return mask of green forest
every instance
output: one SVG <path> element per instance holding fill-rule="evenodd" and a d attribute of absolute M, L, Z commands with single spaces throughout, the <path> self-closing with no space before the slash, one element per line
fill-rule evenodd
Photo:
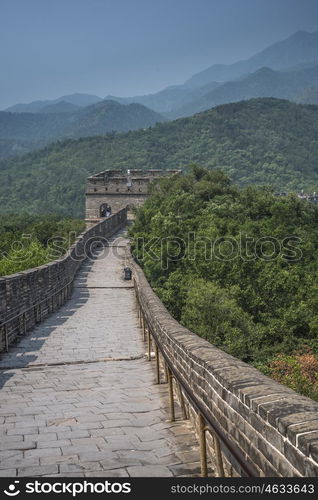
<path fill-rule="evenodd" d="M 187 118 L 165 123 L 160 123 L 150 128 L 126 133 L 112 133 L 102 136 L 59 141 L 24 156 L 0 162 L 0 212 L 17 212 L 24 210 L 36 214 L 55 212 L 67 217 L 82 217 L 84 213 L 84 200 L 85 180 L 88 175 L 105 169 L 152 168 L 184 168 L 191 163 L 196 162 L 210 169 L 219 169 L 228 175 L 233 182 L 240 185 L 257 184 L 271 185 L 277 190 L 294 191 L 300 189 L 318 191 L 318 107 L 313 105 L 302 105 L 271 98 L 259 98 L 220 106 Z"/>
<path fill-rule="evenodd" d="M 129 131 L 151 126 L 158 122 L 163 121 L 163 117 L 157 113 L 139 104 L 122 105 L 114 101 L 105 100 L 92 105 L 77 109 L 73 112 L 35 113 L 16 113 L 0 111 L 0 140 L 3 147 L 0 151 L 0 158 L 15 156 L 24 151 L 31 151 L 57 139 L 74 138 L 93 136 L 113 131 Z"/>
<path fill-rule="evenodd" d="M 301 200 L 294 195 L 276 196 L 270 188 L 253 186 L 236 187 L 223 172 L 209 170 L 193 164 L 186 174 L 175 180 L 163 179 L 154 185 L 152 195 L 136 213 L 136 219 L 131 231 L 134 255 L 143 268 L 153 288 L 176 319 L 193 331 L 223 350 L 253 365 L 274 378 L 311 398 L 318 399 L 318 265 L 317 261 L 318 239 L 318 205 Z"/>
<path fill-rule="evenodd" d="M 85 229 L 85 223 L 81 220 L 63 218 L 57 215 L 45 216 L 33 216 L 26 213 L 20 214 L 8 214 L 0 219 L 0 276 L 4 276 L 39 266 L 56 259 L 62 256 L 70 245 L 74 242 L 76 236 Z"/>

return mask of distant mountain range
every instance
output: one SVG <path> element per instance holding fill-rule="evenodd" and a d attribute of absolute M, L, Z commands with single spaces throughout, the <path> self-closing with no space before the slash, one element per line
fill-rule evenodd
<path fill-rule="evenodd" d="M 286 39 L 276 43 L 248 59 L 229 65 L 218 64 L 194 75 L 182 85 L 169 87 L 157 93 L 143 96 L 137 96 L 125 98 L 113 96 L 111 98 L 121 103 L 138 102 L 151 108 L 171 119 L 183 116 L 189 116 L 193 113 L 208 109 L 218 104 L 256 97 L 268 96 L 297 100 L 297 96 L 303 94 L 306 88 L 318 88 L 314 66 L 318 64 L 318 32 L 310 33 L 299 31 Z M 308 93 L 306 102 L 310 103 L 312 95 L 314 104 L 316 101 L 313 93 Z M 289 76 L 279 75 L 283 71 L 288 71 Z M 287 82 L 288 78 L 295 78 L 295 82 Z M 238 82 L 232 85 L 232 81 Z"/>
<path fill-rule="evenodd" d="M 150 126 L 165 119 L 170 120 L 195 114 L 222 104 L 260 97 L 273 97 L 287 99 L 306 104 L 318 104 L 318 31 L 314 33 L 299 31 L 286 39 L 274 44 L 248 59 L 229 65 L 214 65 L 194 75 L 182 85 L 170 86 L 156 93 L 141 96 L 125 97 L 107 96 L 104 100 L 99 96 L 87 94 L 72 94 L 49 100 L 32 102 L 28 104 L 17 104 L 0 113 L 0 158 L 17 155 L 31 150 L 53 140 L 66 137 L 82 137 L 106 133 L 110 131 L 125 131 Z"/>
<path fill-rule="evenodd" d="M 303 31 L 299 31 L 286 39 L 275 43 L 248 59 L 240 61 L 230 65 L 216 64 L 194 75 L 182 85 L 176 85 L 168 87 L 156 93 L 141 96 L 123 97 L 107 95 L 104 100 L 114 100 L 122 104 L 139 103 L 160 113 L 169 113 L 172 117 L 176 111 L 176 117 L 182 107 L 194 102 L 226 82 L 241 79 L 265 67 L 278 71 L 298 71 L 304 69 L 309 65 L 318 64 L 318 32 L 310 33 Z M 99 102 L 104 99 L 95 95 L 83 94 L 70 94 L 53 100 L 41 101 L 35 101 L 28 104 L 17 104 L 6 109 L 6 111 L 17 112 L 40 112 L 48 106 L 58 104 L 62 101 L 81 107 Z M 58 112 L 63 111 L 64 102 Z M 282 97 L 288 98 L 288 95 Z"/>
<path fill-rule="evenodd" d="M 61 103 L 67 103 L 75 106 L 76 107 L 81 107 L 88 106 L 94 104 L 103 100 L 103 99 L 95 95 L 75 93 L 73 94 L 67 95 L 60 97 L 56 99 L 46 100 L 40 100 L 25 104 L 18 104 L 11 106 L 4 110 L 10 112 L 27 113 L 37 113 L 42 111 L 48 106 L 57 105 Z"/>
<path fill-rule="evenodd" d="M 175 109 L 187 104 L 197 98 L 203 96 L 208 92 L 218 87 L 219 83 L 212 81 L 200 88 L 196 89 L 187 88 L 185 85 L 179 85 L 168 87 L 156 93 L 142 96 L 126 97 L 107 96 L 106 98 L 114 100 L 121 103 L 126 103 L 138 102 L 160 113 L 168 113 Z"/>
<path fill-rule="evenodd" d="M 0 111 L 0 158 L 15 156 L 32 150 L 54 140 L 64 138 L 77 138 L 103 134 L 114 131 L 124 132 L 141 128 L 146 128 L 164 120 L 162 116 L 140 104 L 136 103 L 124 105 L 114 101 L 101 101 L 89 106 L 81 107 L 63 100 L 54 104 L 46 105 L 36 113 L 21 113 Z"/>
<path fill-rule="evenodd" d="M 259 97 L 274 97 L 298 101 L 301 96 L 305 93 L 307 97 L 306 103 L 311 103 L 316 92 L 305 92 L 305 89 L 314 88 L 318 89 L 318 62 L 312 66 L 303 69 L 288 71 L 276 71 L 266 67 L 260 69 L 253 73 L 239 79 L 222 84 L 191 102 L 186 104 L 178 109 L 174 110 L 167 115 L 170 118 L 176 118 L 185 116 L 189 116 L 195 113 L 209 109 L 218 105 L 233 102 Z"/>

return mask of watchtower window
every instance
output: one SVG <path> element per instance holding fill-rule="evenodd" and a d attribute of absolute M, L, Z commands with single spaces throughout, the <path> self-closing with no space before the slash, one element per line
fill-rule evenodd
<path fill-rule="evenodd" d="M 117 187 L 116 192 L 119 192 L 119 189 Z"/>
<path fill-rule="evenodd" d="M 105 191 L 108 191 L 108 189 L 109 188 L 105 187 Z"/>
<path fill-rule="evenodd" d="M 97 192 L 97 188 L 94 188 L 94 192 Z"/>

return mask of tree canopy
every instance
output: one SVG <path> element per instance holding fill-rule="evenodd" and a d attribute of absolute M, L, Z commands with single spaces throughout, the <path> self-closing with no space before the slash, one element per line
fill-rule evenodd
<path fill-rule="evenodd" d="M 318 354 L 318 267 L 317 260 L 318 238 L 318 206 L 292 195 L 277 197 L 270 188 L 251 186 L 241 188 L 235 187 L 224 173 L 216 171 L 208 171 L 194 164 L 187 173 L 172 183 L 164 179 L 154 185 L 152 195 L 137 212 L 135 223 L 131 230 L 134 255 L 142 266 L 152 286 L 177 320 L 218 347 L 247 362 L 257 365 L 268 373 L 273 359 L 279 355 L 291 356 L 296 351 L 306 349 Z"/>
<path fill-rule="evenodd" d="M 67 249 L 74 241 L 76 236 L 85 229 L 85 225 L 84 221 L 73 219 L 65 219 L 58 215 L 34 216 L 24 213 L 19 214 L 7 214 L 0 219 L 0 276 L 8 275 L 41 265 L 60 257 L 65 253 Z"/>

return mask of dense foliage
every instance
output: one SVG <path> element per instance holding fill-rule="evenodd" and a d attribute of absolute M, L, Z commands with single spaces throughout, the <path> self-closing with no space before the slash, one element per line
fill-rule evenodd
<path fill-rule="evenodd" d="M 151 284 L 173 315 L 183 324 L 217 346 L 247 362 L 259 365 L 262 369 L 278 354 L 290 355 L 305 345 L 318 353 L 318 207 L 295 196 L 276 197 L 269 188 L 249 187 L 239 189 L 233 186 L 225 174 L 206 170 L 193 165 L 189 174 L 181 177 L 173 183 L 166 179 L 154 186 L 152 195 L 138 211 L 132 233 L 134 238 L 133 251 L 143 268 Z"/>
<path fill-rule="evenodd" d="M 311 349 L 305 346 L 290 354 L 279 354 L 266 364 L 267 363 L 261 363 L 257 365 L 259 369 L 279 382 L 306 396 L 318 401 L 318 356 Z"/>
<path fill-rule="evenodd" d="M 70 245 L 74 242 L 76 236 L 85 229 L 85 224 L 82 220 L 69 219 L 65 219 L 55 215 L 38 217 L 25 214 L 12 214 L 2 216 L 0 220 L 0 276 L 8 275 L 44 264 L 51 260 L 56 259 L 62 256 Z"/>
<path fill-rule="evenodd" d="M 36 213 L 57 211 L 66 216 L 82 217 L 84 210 L 84 188 L 87 175 L 106 169 L 149 168 L 183 168 L 193 161 L 212 169 L 218 168 L 227 173 L 235 183 L 246 184 L 254 183 L 275 185 L 275 189 L 295 190 L 302 188 L 318 192 L 318 107 L 299 105 L 286 101 L 266 98 L 224 105 L 191 117 L 157 125 L 153 128 L 120 134 L 116 133 L 105 136 L 58 142 L 43 149 L 20 158 L 0 162 L 0 203 L 1 211 L 27 210 Z"/>

